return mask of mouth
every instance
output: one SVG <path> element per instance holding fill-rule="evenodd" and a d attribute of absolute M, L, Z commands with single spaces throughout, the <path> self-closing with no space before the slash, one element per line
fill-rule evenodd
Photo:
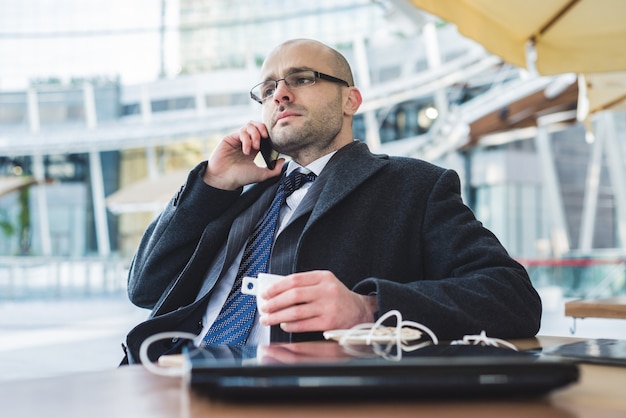
<path fill-rule="evenodd" d="M 278 122 L 282 120 L 295 117 L 300 116 L 300 114 L 292 111 L 286 111 L 279 113 L 276 118 L 276 122 Z"/>

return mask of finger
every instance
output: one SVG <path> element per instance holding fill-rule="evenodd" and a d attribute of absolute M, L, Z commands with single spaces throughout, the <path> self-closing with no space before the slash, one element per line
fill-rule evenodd
<path fill-rule="evenodd" d="M 239 134 L 241 143 L 242 151 L 245 155 L 250 155 L 253 149 L 258 151 L 260 144 L 260 140 L 263 135 L 267 136 L 267 130 L 264 124 L 260 122 L 250 121 L 241 128 Z"/>
<path fill-rule="evenodd" d="M 280 327 L 284 332 L 291 333 L 314 332 L 321 332 L 335 328 L 328 325 L 319 317 L 315 317 L 296 321 L 288 322 L 280 322 Z"/>
<path fill-rule="evenodd" d="M 260 144 L 261 138 L 268 138 L 269 136 L 267 128 L 264 123 L 254 121 L 250 121 L 249 124 L 251 125 L 252 133 L 250 136 L 250 144 L 253 149 L 258 151 L 260 148 Z"/>
<path fill-rule="evenodd" d="M 289 290 L 301 287 L 305 287 L 314 286 L 320 282 L 319 276 L 321 272 L 315 271 L 310 271 L 308 272 L 296 273 L 285 276 L 284 279 L 277 282 L 267 288 L 261 296 L 266 299 L 271 299 Z"/>
<path fill-rule="evenodd" d="M 270 297 L 262 296 L 263 301 L 259 306 L 259 310 L 263 313 L 275 313 L 289 308 L 295 306 L 301 306 L 305 304 L 310 304 L 324 299 L 320 289 L 314 286 L 294 286 Z"/>
<path fill-rule="evenodd" d="M 289 324 L 310 320 L 321 317 L 322 312 L 316 304 L 310 303 L 306 303 L 304 304 L 294 305 L 272 312 L 263 311 L 263 312 L 260 318 L 261 325 L 276 325 L 286 323 L 291 323 Z"/>
<path fill-rule="evenodd" d="M 241 146 L 241 150 L 244 155 L 250 155 L 251 144 L 252 138 L 250 136 L 254 134 L 249 124 L 247 124 L 241 128 L 239 132 L 239 138 Z"/>
<path fill-rule="evenodd" d="M 278 176 L 282 174 L 282 168 L 286 161 L 284 158 L 280 158 L 276 163 L 275 169 L 270 169 L 266 167 L 259 167 L 259 176 L 258 181 L 263 181 L 270 178 Z"/>

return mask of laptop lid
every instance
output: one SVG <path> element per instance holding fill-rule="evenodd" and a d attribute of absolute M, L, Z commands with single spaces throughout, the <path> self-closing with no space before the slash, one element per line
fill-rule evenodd
<path fill-rule="evenodd" d="M 591 339 L 587 340 L 563 344 L 545 348 L 542 351 L 543 355 L 580 362 L 587 363 L 611 365 L 626 366 L 626 340 L 610 339 Z"/>
<path fill-rule="evenodd" d="M 200 349 L 190 345 L 183 350 L 186 365 L 188 382 L 195 391 L 213 397 L 240 401 L 249 400 L 279 401 L 298 399 L 317 399 L 332 400 L 401 398 L 406 399 L 540 396 L 578 380 L 579 374 L 577 366 L 570 362 L 545 359 L 536 354 L 496 347 L 473 345 L 431 345 L 411 352 L 377 351 L 368 346 L 346 348 L 336 343 L 312 342 L 239 347 L 217 346 Z"/>

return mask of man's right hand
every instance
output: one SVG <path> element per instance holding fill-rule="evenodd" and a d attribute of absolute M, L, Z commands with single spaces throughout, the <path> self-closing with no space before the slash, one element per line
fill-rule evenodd
<path fill-rule="evenodd" d="M 260 122 L 250 121 L 239 130 L 224 137 L 217 146 L 209 159 L 203 178 L 204 182 L 213 187 L 224 190 L 233 190 L 246 185 L 263 181 L 269 178 L 280 175 L 285 159 L 280 157 L 273 170 L 257 166 L 254 160 L 259 151 L 261 139 L 269 136 L 266 126 Z"/>

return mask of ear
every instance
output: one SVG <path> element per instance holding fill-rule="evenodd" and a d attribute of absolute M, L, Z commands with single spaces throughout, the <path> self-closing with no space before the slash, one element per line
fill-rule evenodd
<path fill-rule="evenodd" d="M 343 110 L 345 115 L 349 115 L 351 116 L 355 114 L 358 110 L 362 102 L 362 97 L 360 91 L 355 87 L 350 87 L 347 89 L 348 93 L 344 97 L 344 106 Z"/>

